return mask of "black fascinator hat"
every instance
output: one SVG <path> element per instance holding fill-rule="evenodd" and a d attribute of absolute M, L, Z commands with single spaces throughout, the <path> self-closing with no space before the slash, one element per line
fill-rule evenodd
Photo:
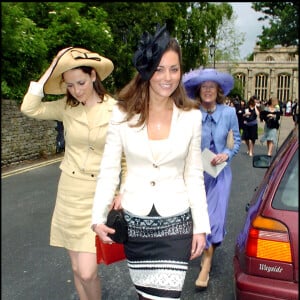
<path fill-rule="evenodd" d="M 166 24 L 162 27 L 158 24 L 155 34 L 153 36 L 147 32 L 144 32 L 138 44 L 138 48 L 134 55 L 133 59 L 133 63 L 140 75 L 142 79 L 146 81 L 150 79 L 155 71 L 166 48 L 170 40 L 170 35 L 166 28 Z"/>

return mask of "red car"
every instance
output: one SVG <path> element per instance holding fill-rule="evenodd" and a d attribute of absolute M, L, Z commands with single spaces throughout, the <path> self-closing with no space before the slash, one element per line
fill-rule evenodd
<path fill-rule="evenodd" d="M 233 261 L 234 273 L 234 291 L 236 300 L 273 300 L 285 299 L 294 300 L 299 299 L 298 285 L 299 277 L 299 253 L 298 249 L 299 241 L 298 207 L 299 203 L 299 184 L 298 124 L 296 125 L 273 158 L 266 155 L 254 155 L 252 163 L 255 168 L 268 168 L 261 183 L 255 192 L 253 197 L 247 208 L 247 213 L 244 226 L 237 237 Z"/>

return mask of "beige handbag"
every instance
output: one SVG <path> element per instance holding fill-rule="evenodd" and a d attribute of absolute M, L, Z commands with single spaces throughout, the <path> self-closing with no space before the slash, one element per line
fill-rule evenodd
<path fill-rule="evenodd" d="M 227 136 L 227 140 L 226 147 L 230 149 L 233 149 L 234 145 L 234 138 L 232 129 L 230 129 Z"/>

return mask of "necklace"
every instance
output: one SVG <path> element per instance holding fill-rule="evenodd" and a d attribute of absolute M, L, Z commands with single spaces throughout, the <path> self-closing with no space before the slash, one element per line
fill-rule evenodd
<path fill-rule="evenodd" d="M 206 113 L 211 114 L 216 110 L 216 105 L 215 105 L 211 108 L 209 108 L 207 109 L 202 106 L 202 108 Z"/>

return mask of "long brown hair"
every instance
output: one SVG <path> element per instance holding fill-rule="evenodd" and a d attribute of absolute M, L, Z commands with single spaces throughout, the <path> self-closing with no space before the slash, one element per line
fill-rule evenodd
<path fill-rule="evenodd" d="M 133 124 L 132 127 L 138 127 L 145 124 L 147 122 L 149 115 L 149 81 L 144 81 L 139 74 L 134 75 L 136 76 L 117 94 L 119 108 L 126 113 L 126 119 L 123 121 L 128 121 L 132 119 L 135 114 L 140 114 L 140 117 L 136 124 Z M 175 105 L 180 109 L 185 110 L 189 110 L 193 109 L 198 108 L 197 102 L 187 97 L 187 95 L 181 81 L 182 77 L 182 55 L 180 46 L 175 38 L 171 38 L 169 43 L 164 52 L 171 50 L 177 53 L 179 57 L 180 67 L 180 82 L 176 89 L 170 97 L 171 97 Z"/>
<path fill-rule="evenodd" d="M 91 77 L 92 70 L 94 70 L 96 75 L 96 78 L 94 82 L 93 83 L 93 87 L 98 95 L 99 95 L 100 101 L 100 103 L 104 101 L 104 95 L 108 93 L 102 84 L 101 80 L 98 74 L 92 67 L 84 66 L 80 66 L 73 69 L 79 69 L 83 71 L 85 73 L 90 75 Z M 81 103 L 75 98 L 74 98 L 68 90 L 67 88 L 67 92 L 66 95 L 67 97 L 66 104 L 72 106 L 70 107 L 75 107 L 79 105 Z"/>
<path fill-rule="evenodd" d="M 274 107 L 279 104 L 279 102 L 277 98 L 273 97 L 271 97 L 268 102 L 267 105 L 270 106 Z"/>

